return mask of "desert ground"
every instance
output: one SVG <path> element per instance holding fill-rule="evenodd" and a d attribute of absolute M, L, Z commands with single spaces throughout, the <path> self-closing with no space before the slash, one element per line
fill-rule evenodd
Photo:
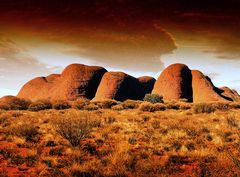
<path fill-rule="evenodd" d="M 74 102 L 51 103 L 46 101 L 39 101 L 30 105 L 24 110 L 16 110 L 24 107 L 1 107 L 0 114 L 0 176 L 78 176 L 82 177 L 101 176 L 114 177 L 137 176 L 240 176 L 240 103 L 221 102 L 203 103 L 187 103 L 183 100 L 178 102 L 154 103 L 129 100 L 122 102 L 117 102 L 112 100 L 101 102 L 90 102 L 86 100 L 79 100 Z"/>

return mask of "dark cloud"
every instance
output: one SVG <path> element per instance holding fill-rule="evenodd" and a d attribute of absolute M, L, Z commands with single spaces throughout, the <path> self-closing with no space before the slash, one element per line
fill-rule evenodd
<path fill-rule="evenodd" d="M 160 59 L 161 55 L 172 52 L 176 47 L 174 37 L 181 44 L 191 43 L 209 45 L 209 51 L 216 54 L 219 58 L 224 58 L 238 59 L 240 54 L 239 45 L 239 37 L 238 32 L 240 28 L 239 16 L 240 18 L 240 1 L 236 0 L 198 0 L 194 1 L 184 0 L 148 0 L 144 1 L 134 0 L 85 0 L 81 1 L 73 0 L 66 1 L 60 0 L 48 0 L 34 1 L 24 0 L 20 1 L 12 0 L 2 0 L 0 8 L 0 24 L 3 30 L 14 30 L 29 35 L 29 39 L 36 37 L 43 37 L 49 40 L 73 44 L 78 48 L 66 52 L 91 59 L 100 62 L 104 62 L 121 67 L 135 68 L 136 61 L 140 65 L 138 69 L 144 69 L 148 70 L 151 66 L 153 70 L 162 66 Z M 128 66 L 125 66 L 128 60 Z"/>
<path fill-rule="evenodd" d="M 150 69 L 157 72 L 163 65 L 160 59 L 161 55 L 172 52 L 176 47 L 175 41 L 171 34 L 161 27 L 161 24 L 155 23 L 154 20 L 148 20 L 148 13 L 143 12 L 144 4 L 133 1 L 89 1 L 83 1 L 79 2 L 75 1 L 51 1 L 51 3 L 44 1 L 33 3 L 29 1 L 23 1 L 20 3 L 13 3 L 13 1 L 6 2 L 4 7 L 0 13 L 0 24 L 11 31 L 15 29 L 18 33 L 27 34 L 30 40 L 36 36 L 57 42 L 62 42 L 75 45 L 75 48 L 64 53 L 77 55 L 100 63 L 104 63 L 113 67 L 131 70 L 138 70 L 147 71 Z M 8 22 L 14 19 L 14 22 Z M 135 6 L 136 2 L 139 5 Z"/>

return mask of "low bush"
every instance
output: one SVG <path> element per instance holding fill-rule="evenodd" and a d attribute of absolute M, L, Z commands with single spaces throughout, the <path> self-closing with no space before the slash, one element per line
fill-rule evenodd
<path fill-rule="evenodd" d="M 228 115 L 226 119 L 227 123 L 230 127 L 236 127 L 237 129 L 238 125 L 238 122 L 235 115 L 233 114 L 229 115 Z"/>
<path fill-rule="evenodd" d="M 238 102 L 233 102 L 229 104 L 230 109 L 240 109 L 240 103 Z"/>
<path fill-rule="evenodd" d="M 97 110 L 99 109 L 98 105 L 94 104 L 95 103 L 91 103 L 89 104 L 83 107 L 85 108 L 82 109 L 90 111 Z"/>
<path fill-rule="evenodd" d="M 120 104 L 113 106 L 112 109 L 115 110 L 119 111 L 124 110 L 124 108 L 122 104 Z"/>
<path fill-rule="evenodd" d="M 0 110 L 11 110 L 11 109 L 10 105 L 9 105 L 5 103 L 0 103 Z"/>
<path fill-rule="evenodd" d="M 105 109 L 111 109 L 113 105 L 114 106 L 118 104 L 117 101 L 113 100 L 105 100 L 103 101 L 96 101 L 91 103 L 96 104 L 94 105 L 98 106 L 98 108 Z"/>
<path fill-rule="evenodd" d="M 181 110 L 187 110 L 191 109 L 192 106 L 191 103 L 180 103 L 179 108 Z"/>
<path fill-rule="evenodd" d="M 205 103 L 196 103 L 198 104 L 194 104 L 193 109 L 194 113 L 198 114 L 199 113 L 211 113 L 215 111 L 216 109 L 211 105 L 213 104 Z"/>
<path fill-rule="evenodd" d="M 146 103 L 142 103 L 139 108 L 141 111 L 153 112 L 158 111 L 164 111 L 166 109 L 165 105 L 160 103 L 156 104 L 149 103 L 145 102 Z"/>
<path fill-rule="evenodd" d="M 0 103 L 0 109 L 7 110 L 27 110 L 29 105 L 31 104 L 31 101 L 29 100 L 24 99 L 13 96 L 6 96 L 4 97 L 3 97 L 1 102 Z"/>
<path fill-rule="evenodd" d="M 225 102 L 215 102 L 217 103 L 212 103 L 212 105 L 215 109 L 220 110 L 229 110 L 231 108 L 229 103 Z"/>
<path fill-rule="evenodd" d="M 85 106 L 89 105 L 90 104 L 90 100 L 89 100 L 85 98 L 79 97 L 81 98 L 79 98 L 73 102 L 73 107 L 80 110 L 83 110 Z"/>
<path fill-rule="evenodd" d="M 71 106 L 67 101 L 59 100 L 57 101 L 55 101 L 52 105 L 53 109 L 60 110 L 68 109 L 72 107 Z"/>
<path fill-rule="evenodd" d="M 166 110 L 166 106 L 164 104 L 160 103 L 157 103 L 152 106 L 154 106 L 154 110 L 157 111 L 162 111 Z"/>
<path fill-rule="evenodd" d="M 163 103 L 163 96 L 156 94 L 146 94 L 143 100 L 151 103 Z"/>
<path fill-rule="evenodd" d="M 152 112 L 156 111 L 155 110 L 155 109 L 152 103 L 146 102 L 144 103 L 142 103 L 139 108 L 141 111 Z"/>
<path fill-rule="evenodd" d="M 27 141 L 37 142 L 39 137 L 37 136 L 39 135 L 38 128 L 36 126 L 29 123 L 25 123 L 25 124 L 12 127 L 11 128 L 8 133 L 12 135 L 13 135 L 24 138 Z"/>
<path fill-rule="evenodd" d="M 158 111 L 162 111 L 166 110 L 166 106 L 164 104 L 160 103 L 153 104 L 148 102 L 145 102 L 141 104 L 139 108 L 141 111 L 152 112 Z"/>
<path fill-rule="evenodd" d="M 95 119 L 91 118 L 89 114 L 82 114 L 80 115 L 76 113 L 72 113 L 60 118 L 56 122 L 56 130 L 62 137 L 66 139 L 70 142 L 72 146 L 76 146 L 80 145 L 82 140 L 88 136 L 92 131 L 92 128 L 95 127 L 100 126 L 100 122 Z"/>
<path fill-rule="evenodd" d="M 179 110 L 180 108 L 180 103 L 178 103 L 175 101 L 169 101 L 171 102 L 167 102 L 166 105 L 166 109 L 170 109 Z"/>
<path fill-rule="evenodd" d="M 137 109 L 141 103 L 141 101 L 131 100 L 125 100 L 122 104 L 123 108 L 126 109 Z"/>
<path fill-rule="evenodd" d="M 37 111 L 49 109 L 52 109 L 52 103 L 50 101 L 46 100 L 39 100 L 35 102 L 33 102 L 33 103 L 29 105 L 28 110 L 33 111 Z"/>

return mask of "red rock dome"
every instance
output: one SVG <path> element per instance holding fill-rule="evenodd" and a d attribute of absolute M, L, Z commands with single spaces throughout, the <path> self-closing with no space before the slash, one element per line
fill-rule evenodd
<path fill-rule="evenodd" d="M 186 65 L 182 64 L 173 64 L 166 68 L 161 74 L 157 80 L 154 86 L 152 93 L 162 95 L 164 100 L 178 100 L 182 98 L 188 99 L 188 101 L 192 101 L 192 78 L 191 71 Z"/>
<path fill-rule="evenodd" d="M 99 86 L 95 97 L 93 100 L 96 101 L 102 100 L 113 99 L 120 101 L 123 101 L 127 99 L 138 99 L 140 90 L 140 85 L 137 79 L 122 72 L 109 72 L 105 73 Z"/>
<path fill-rule="evenodd" d="M 55 74 L 50 75 L 47 77 L 39 77 L 32 80 L 25 84 L 19 92 L 18 97 L 25 98 L 35 101 L 39 99 L 64 100 L 73 100 L 79 97 L 85 97 L 91 99 L 94 97 L 99 84 L 104 73 L 108 71 L 102 67 L 94 66 L 90 66 L 79 64 L 72 64 L 65 68 L 61 75 Z"/>

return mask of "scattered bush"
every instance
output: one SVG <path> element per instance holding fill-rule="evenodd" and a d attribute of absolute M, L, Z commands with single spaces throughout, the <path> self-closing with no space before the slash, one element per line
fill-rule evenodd
<path fill-rule="evenodd" d="M 155 109 L 152 103 L 150 103 L 144 102 L 146 103 L 142 103 L 139 108 L 141 111 L 154 112 L 155 110 Z"/>
<path fill-rule="evenodd" d="M 0 110 L 11 110 L 11 109 L 10 105 L 9 105 L 5 103 L 0 103 Z"/>
<path fill-rule="evenodd" d="M 38 128 L 36 126 L 29 123 L 27 123 L 25 124 L 12 127 L 8 133 L 12 135 L 13 135 L 24 138 L 27 141 L 37 142 L 39 138 L 38 135 L 39 135 Z"/>
<path fill-rule="evenodd" d="M 230 107 L 229 103 L 225 102 L 219 102 L 215 103 L 212 103 L 212 105 L 215 109 L 220 110 L 229 110 L 230 108 Z"/>
<path fill-rule="evenodd" d="M 55 102 L 54 102 L 52 106 L 54 108 L 52 109 L 60 110 L 67 109 L 71 108 L 71 106 L 67 101 L 59 100 Z"/>
<path fill-rule="evenodd" d="M 63 154 L 64 148 L 62 147 L 56 147 L 58 148 L 54 148 L 50 149 L 49 154 L 51 156 L 62 156 Z"/>
<path fill-rule="evenodd" d="M 143 100 L 154 104 L 155 103 L 163 103 L 163 96 L 156 94 L 146 94 Z"/>
<path fill-rule="evenodd" d="M 132 145 L 136 144 L 137 140 L 135 138 L 131 137 L 128 139 L 128 143 Z"/>
<path fill-rule="evenodd" d="M 154 111 L 162 111 L 166 110 L 166 106 L 164 104 L 160 103 L 157 103 L 153 105 L 154 107 Z"/>
<path fill-rule="evenodd" d="M 199 113 L 211 113 L 215 111 L 216 110 L 211 104 L 205 103 L 197 103 L 199 104 L 195 104 L 193 107 L 194 113 L 198 114 Z"/>
<path fill-rule="evenodd" d="M 52 105 L 50 101 L 46 100 L 39 100 L 31 104 L 30 105 L 28 108 L 28 110 L 33 111 L 39 111 L 48 109 L 52 109 Z"/>
<path fill-rule="evenodd" d="M 151 121 L 153 122 L 151 123 L 153 128 L 156 129 L 160 128 L 160 121 L 158 120 L 153 120 L 155 121 Z"/>
<path fill-rule="evenodd" d="M 105 123 L 110 124 L 114 123 L 116 120 L 116 118 L 111 116 L 107 117 L 104 118 Z"/>
<path fill-rule="evenodd" d="M 120 104 L 113 106 L 112 109 L 115 110 L 119 111 L 124 110 L 124 108 L 122 104 Z"/>
<path fill-rule="evenodd" d="M 236 127 L 237 129 L 238 125 L 238 122 L 234 114 L 230 115 L 228 115 L 226 119 L 227 120 L 227 124 L 231 127 Z"/>
<path fill-rule="evenodd" d="M 164 104 L 160 103 L 153 104 L 148 102 L 144 102 L 146 103 L 142 103 L 139 108 L 141 111 L 152 112 L 159 111 L 163 111 L 167 108 L 166 107 Z"/>
<path fill-rule="evenodd" d="M 192 109 L 190 108 L 193 106 L 189 103 L 180 103 L 179 109 L 184 110 Z"/>
<path fill-rule="evenodd" d="M 85 108 L 82 109 L 90 111 L 97 110 L 99 109 L 98 105 L 94 104 L 95 103 L 91 103 L 89 104 L 83 107 Z"/>
<path fill-rule="evenodd" d="M 99 126 L 99 122 L 96 122 L 98 121 L 92 119 L 89 114 L 82 115 L 84 114 L 79 115 L 76 113 L 74 114 L 70 114 L 65 117 L 60 118 L 56 123 L 56 129 L 59 134 L 70 142 L 72 146 L 78 146 L 84 138 L 88 136 L 91 132 L 93 127 Z"/>
<path fill-rule="evenodd" d="M 240 103 L 238 102 L 233 102 L 229 104 L 230 109 L 239 109 L 240 107 Z"/>
<path fill-rule="evenodd" d="M 137 109 L 141 103 L 141 101 L 131 100 L 125 100 L 122 104 L 122 105 L 124 108 L 125 109 Z"/>
<path fill-rule="evenodd" d="M 169 101 L 171 102 L 167 102 L 166 105 L 166 109 L 170 109 L 179 110 L 180 108 L 180 104 L 174 101 Z"/>
<path fill-rule="evenodd" d="M 24 110 L 28 109 L 28 107 L 31 103 L 31 101 L 16 97 L 12 96 L 5 96 L 7 97 L 3 97 L 1 102 L 0 103 L 0 109 L 7 110 Z"/>
<path fill-rule="evenodd" d="M 81 110 L 83 110 L 85 106 L 89 105 L 90 104 L 90 100 L 89 100 L 85 98 L 80 97 L 79 99 L 78 97 L 78 99 L 74 101 L 73 106 L 75 108 Z"/>
<path fill-rule="evenodd" d="M 114 106 L 117 105 L 117 101 L 113 100 L 106 100 L 102 101 L 99 101 L 91 102 L 100 108 L 103 109 L 111 109 L 113 105 Z"/>

